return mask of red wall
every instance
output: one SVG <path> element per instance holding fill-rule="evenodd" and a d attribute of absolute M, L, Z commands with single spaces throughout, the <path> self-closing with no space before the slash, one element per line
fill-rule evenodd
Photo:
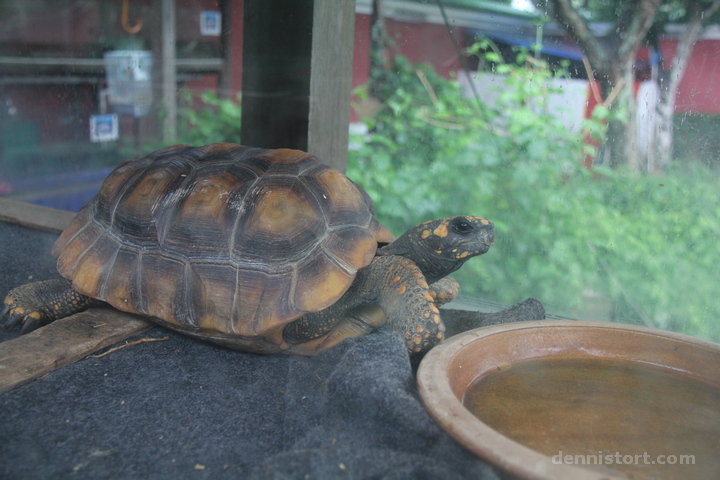
<path fill-rule="evenodd" d="M 395 40 L 398 51 L 412 62 L 426 63 L 434 66 L 439 74 L 448 78 L 462 68 L 460 61 L 445 25 L 408 23 L 387 19 L 386 28 L 390 36 Z M 459 31 L 463 29 L 455 28 L 453 33 L 460 43 Z"/>
<path fill-rule="evenodd" d="M 676 105 L 676 112 L 688 112 L 720 114 L 720 85 L 717 80 L 720 76 L 720 40 L 700 40 L 694 47 L 685 73 L 680 84 Z M 665 60 L 669 66 L 674 54 L 678 43 L 674 41 L 661 41 L 661 47 Z"/>
<path fill-rule="evenodd" d="M 353 88 L 361 85 L 367 82 L 370 72 L 370 63 L 371 33 L 372 23 L 370 15 L 357 14 L 355 18 L 354 45 L 352 83 Z"/>

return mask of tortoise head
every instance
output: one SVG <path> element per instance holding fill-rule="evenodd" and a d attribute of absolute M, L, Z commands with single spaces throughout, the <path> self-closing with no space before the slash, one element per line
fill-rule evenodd
<path fill-rule="evenodd" d="M 410 229 L 394 242 L 380 249 L 377 255 L 402 255 L 412 260 L 421 270 L 430 283 L 448 275 L 460 268 L 468 259 L 486 253 L 494 241 L 494 227 L 492 222 L 483 218 L 474 216 L 458 216 L 449 218 L 434 220 L 423 223 Z"/>

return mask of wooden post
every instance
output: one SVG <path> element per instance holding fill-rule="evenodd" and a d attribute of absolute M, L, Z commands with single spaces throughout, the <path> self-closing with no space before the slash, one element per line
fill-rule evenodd
<path fill-rule="evenodd" d="M 354 36 L 355 0 L 315 0 L 313 24 L 308 145 L 308 151 L 318 156 L 335 168 L 344 172 L 346 168 L 349 136 L 348 130 L 350 117 Z"/>

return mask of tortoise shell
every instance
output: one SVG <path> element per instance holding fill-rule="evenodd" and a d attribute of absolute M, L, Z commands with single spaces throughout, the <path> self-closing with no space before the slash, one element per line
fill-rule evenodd
<path fill-rule="evenodd" d="M 104 182 L 97 196 L 83 208 L 53 247 L 60 274 L 71 280 L 75 289 L 88 296 L 102 300 L 123 311 L 152 316 L 179 328 L 233 336 L 278 338 L 283 326 L 309 312 L 319 311 L 336 302 L 351 285 L 358 270 L 370 264 L 379 244 L 393 242 L 394 236 L 374 218 L 372 201 L 362 188 L 309 153 L 289 149 L 266 150 L 231 144 L 217 144 L 196 148 L 182 145 L 171 147 L 118 166 Z"/>

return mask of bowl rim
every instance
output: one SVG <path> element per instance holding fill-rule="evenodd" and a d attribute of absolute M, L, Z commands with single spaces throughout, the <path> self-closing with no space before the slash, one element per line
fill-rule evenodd
<path fill-rule="evenodd" d="M 677 333 L 641 326 L 614 322 L 566 320 L 538 320 L 495 325 L 478 328 L 455 335 L 430 351 L 421 361 L 417 374 L 417 382 L 421 400 L 435 421 L 457 441 L 473 453 L 504 471 L 524 479 L 541 480 L 618 480 L 629 478 L 622 474 L 611 474 L 564 464 L 553 463 L 551 458 L 507 437 L 488 426 L 464 407 L 453 391 L 447 374 L 453 360 L 460 351 L 476 342 L 493 336 L 527 329 L 568 328 L 623 331 L 653 336 L 715 351 L 720 353 L 720 345 L 700 339 Z"/>

